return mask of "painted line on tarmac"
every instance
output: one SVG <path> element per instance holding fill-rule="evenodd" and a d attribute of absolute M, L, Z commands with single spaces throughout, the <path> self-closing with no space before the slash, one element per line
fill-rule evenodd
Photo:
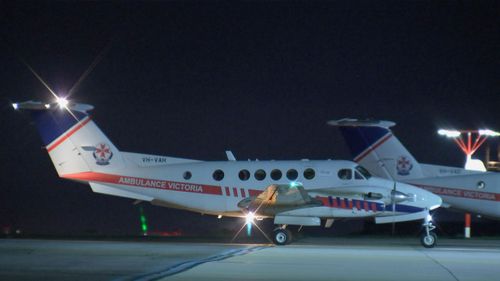
<path fill-rule="evenodd" d="M 223 252 L 219 254 L 196 260 L 191 260 L 179 263 L 169 267 L 163 270 L 147 273 L 133 277 L 122 277 L 114 280 L 116 281 L 121 280 L 149 281 L 154 280 L 174 275 L 188 270 L 193 268 L 199 265 L 209 262 L 219 261 L 233 257 L 249 254 L 256 251 L 267 248 L 269 248 L 265 246 L 256 246 L 240 249 L 234 249 Z"/>

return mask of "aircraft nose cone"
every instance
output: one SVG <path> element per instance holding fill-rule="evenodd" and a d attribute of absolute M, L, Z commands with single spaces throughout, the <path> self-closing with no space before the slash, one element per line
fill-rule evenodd
<path fill-rule="evenodd" d="M 430 210 L 436 209 L 442 205 L 442 198 L 439 196 L 432 193 L 428 191 L 425 191 L 426 195 L 425 196 L 424 201 L 427 201 L 430 206 L 429 209 Z"/>

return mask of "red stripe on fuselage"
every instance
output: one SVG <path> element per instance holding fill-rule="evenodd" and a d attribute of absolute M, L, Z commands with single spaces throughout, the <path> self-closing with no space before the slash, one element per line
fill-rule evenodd
<path fill-rule="evenodd" d="M 340 208 L 345 209 L 346 208 L 345 199 L 341 199 L 340 204 Z"/>
<path fill-rule="evenodd" d="M 73 128 L 69 130 L 58 139 L 54 142 L 51 145 L 47 146 L 47 151 L 50 152 L 76 132 L 84 126 L 91 120 L 90 116 L 87 116 L 86 119 L 81 120 L 80 122 L 76 124 Z"/>
<path fill-rule="evenodd" d="M 81 173 L 61 175 L 62 178 L 77 180 L 101 182 L 115 184 L 147 188 L 151 188 L 175 191 L 184 192 L 197 193 L 201 194 L 222 195 L 222 188 L 219 186 L 205 185 L 190 183 L 178 182 L 162 180 L 117 175 L 91 172 L 85 172 Z"/>
<path fill-rule="evenodd" d="M 259 190 L 251 189 L 248 190 L 249 196 L 257 196 L 263 192 L 264 191 Z"/>
<path fill-rule="evenodd" d="M 439 195 L 464 198 L 480 200 L 495 201 L 500 201 L 500 194 L 496 193 L 479 191 L 464 189 L 453 188 L 436 186 L 420 184 L 408 182 L 409 184 L 414 185 L 433 193 Z"/>
<path fill-rule="evenodd" d="M 360 161 L 370 153 L 373 151 L 389 139 L 392 135 L 393 134 L 389 133 L 387 135 L 383 137 L 377 142 L 373 145 L 367 148 L 366 150 L 356 157 L 354 159 L 355 162 L 359 162 Z"/>

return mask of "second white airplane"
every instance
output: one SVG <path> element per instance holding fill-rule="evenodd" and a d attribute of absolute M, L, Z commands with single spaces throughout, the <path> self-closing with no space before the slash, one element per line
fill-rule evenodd
<path fill-rule="evenodd" d="M 484 172 L 472 171 L 457 167 L 453 167 L 430 164 L 419 163 L 397 138 L 390 129 L 396 123 L 389 121 L 346 119 L 329 121 L 328 124 L 339 127 L 353 156 L 354 161 L 366 167 L 371 173 L 380 177 L 408 183 L 422 188 L 441 196 L 444 202 L 442 206 L 479 214 L 496 219 L 500 219 L 500 173 L 494 172 Z"/>
<path fill-rule="evenodd" d="M 441 198 L 427 191 L 407 184 L 374 177 L 362 167 L 351 161 L 235 161 L 232 157 L 227 161 L 204 161 L 119 151 L 94 123 L 88 113 L 93 107 L 89 105 L 69 102 L 60 98 L 57 103 L 26 102 L 13 104 L 13 108 L 29 112 L 34 120 L 51 159 L 60 177 L 89 184 L 94 192 L 146 201 L 161 206 L 220 216 L 245 217 L 248 223 L 253 223 L 253 218 L 272 218 L 277 226 L 272 235 L 274 242 L 279 245 L 290 243 L 292 238 L 286 225 L 320 226 L 322 219 L 329 228 L 335 218 L 374 218 L 376 223 L 390 223 L 413 220 L 423 220 L 425 229 L 420 240 L 425 247 L 434 247 L 436 240 L 429 212 L 441 205 Z"/>

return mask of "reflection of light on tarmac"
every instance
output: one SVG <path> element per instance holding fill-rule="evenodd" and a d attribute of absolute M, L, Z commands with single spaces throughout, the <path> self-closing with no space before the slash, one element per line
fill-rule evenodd
<path fill-rule="evenodd" d="M 254 219 L 255 217 L 253 212 L 248 212 L 250 213 L 247 213 L 245 218 L 247 230 L 247 236 L 249 237 L 251 236 L 252 226 L 254 222 Z"/>
<path fill-rule="evenodd" d="M 253 223 L 248 223 L 246 224 L 247 228 L 247 236 L 249 237 L 251 236 L 252 224 Z"/>

